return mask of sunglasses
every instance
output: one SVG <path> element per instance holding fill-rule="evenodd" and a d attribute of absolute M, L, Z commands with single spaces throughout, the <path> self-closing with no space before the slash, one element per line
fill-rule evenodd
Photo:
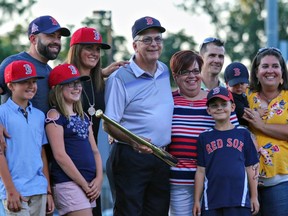
<path fill-rule="evenodd" d="M 266 51 L 274 51 L 280 54 L 281 56 L 282 54 L 282 53 L 280 49 L 273 47 L 263 47 L 265 48 L 260 48 L 257 53 L 256 55 L 258 55 Z"/>
<path fill-rule="evenodd" d="M 211 43 L 215 43 L 220 46 L 224 46 L 224 41 L 221 40 L 217 38 L 212 37 L 208 37 L 207 39 L 206 37 L 200 46 L 200 50 L 202 49 L 204 45 Z"/>

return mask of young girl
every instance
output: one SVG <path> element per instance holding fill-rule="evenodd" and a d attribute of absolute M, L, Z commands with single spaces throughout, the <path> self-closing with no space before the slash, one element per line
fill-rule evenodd
<path fill-rule="evenodd" d="M 48 82 L 50 87 L 49 103 L 53 108 L 48 111 L 46 121 L 46 130 L 53 154 L 54 158 L 51 167 L 51 174 L 53 185 L 53 193 L 56 207 L 60 215 L 87 216 L 92 216 L 92 207 L 95 207 L 95 200 L 100 194 L 103 180 L 101 156 L 99 152 L 93 135 L 91 123 L 88 116 L 84 114 L 81 102 L 82 85 L 81 81 L 89 80 L 89 76 L 80 76 L 78 69 L 74 66 L 70 64 L 62 64 L 54 68 L 50 73 Z"/>

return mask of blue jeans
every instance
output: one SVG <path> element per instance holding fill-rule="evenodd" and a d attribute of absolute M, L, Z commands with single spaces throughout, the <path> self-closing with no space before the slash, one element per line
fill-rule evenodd
<path fill-rule="evenodd" d="M 277 185 L 269 187 L 259 187 L 258 190 L 259 201 L 260 205 L 260 209 L 259 214 L 256 215 L 259 216 L 287 216 L 288 214 L 288 182 L 284 182 Z"/>

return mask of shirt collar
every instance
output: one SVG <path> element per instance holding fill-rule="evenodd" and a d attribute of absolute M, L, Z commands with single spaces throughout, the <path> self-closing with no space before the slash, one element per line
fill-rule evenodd
<path fill-rule="evenodd" d="M 130 64 L 129 64 L 132 70 L 136 77 L 139 77 L 145 74 L 145 76 L 153 77 L 151 75 L 151 74 L 142 69 L 138 66 L 134 60 L 135 56 L 136 55 L 133 55 L 130 60 Z M 164 72 L 164 67 L 159 63 L 161 62 L 157 61 L 157 69 L 154 76 L 156 78 Z"/>

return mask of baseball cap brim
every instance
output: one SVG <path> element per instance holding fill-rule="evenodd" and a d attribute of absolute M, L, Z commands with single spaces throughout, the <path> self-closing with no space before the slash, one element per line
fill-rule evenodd
<path fill-rule="evenodd" d="M 218 98 L 222 99 L 226 101 L 233 101 L 231 98 L 223 95 L 214 95 L 216 96 L 212 96 L 208 101 L 207 99 L 206 105 L 208 105 L 211 101 L 212 100 L 216 98 Z"/>
<path fill-rule="evenodd" d="M 163 27 L 159 26 L 149 26 L 147 27 L 142 29 L 135 33 L 137 34 L 134 35 L 137 35 L 146 30 L 152 28 L 159 29 L 161 33 L 165 32 L 167 30 Z"/>
<path fill-rule="evenodd" d="M 247 83 L 248 85 L 249 81 L 248 79 L 243 77 L 238 77 L 240 78 L 235 78 L 229 81 L 228 82 L 229 86 L 233 86 L 238 84 L 241 83 Z"/>
<path fill-rule="evenodd" d="M 50 34 L 56 32 L 56 31 L 60 31 L 61 36 L 66 36 L 66 37 L 70 36 L 71 32 L 70 34 L 70 30 L 64 27 L 59 27 L 61 28 L 57 27 L 53 27 L 55 28 L 51 28 L 41 32 L 41 33 Z"/>
<path fill-rule="evenodd" d="M 99 47 L 102 49 L 111 49 L 111 46 L 105 43 L 98 43 L 94 42 L 96 43 L 92 42 L 82 42 L 77 44 L 97 44 L 101 46 Z M 73 43 L 72 46 L 74 45 Z M 76 44 L 78 43 L 74 43 Z"/>
<path fill-rule="evenodd" d="M 90 76 L 81 76 L 77 77 L 74 77 L 66 80 L 58 84 L 65 84 L 78 80 L 82 81 L 86 81 L 90 80 Z"/>
<path fill-rule="evenodd" d="M 27 77 L 16 80 L 13 80 L 12 83 L 20 82 L 23 81 L 34 78 L 40 79 L 44 79 L 46 77 L 42 76 L 29 76 L 31 77 Z"/>

